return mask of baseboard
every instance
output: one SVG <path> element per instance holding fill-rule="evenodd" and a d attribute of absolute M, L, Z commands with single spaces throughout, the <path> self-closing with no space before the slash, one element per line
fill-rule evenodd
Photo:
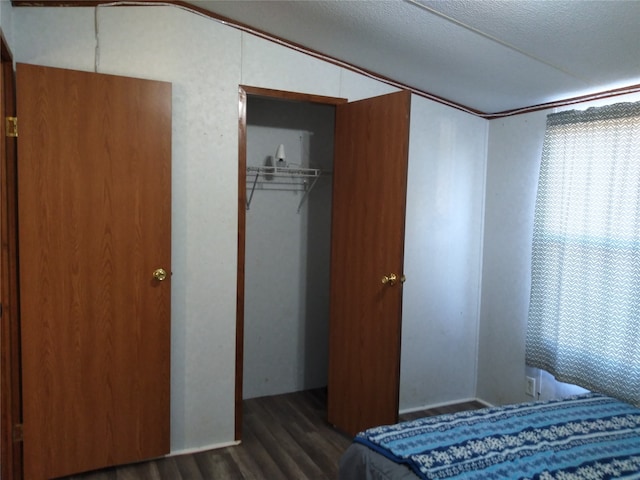
<path fill-rule="evenodd" d="M 171 457 L 188 454 L 192 454 L 199 453 L 205 451 L 212 450 L 234 446 L 238 445 L 242 442 L 238 441 L 233 441 L 229 442 L 226 442 L 214 444 L 209 445 L 195 448 L 179 450 L 170 452 L 166 457 Z"/>
<path fill-rule="evenodd" d="M 495 405 L 480 398 L 475 398 L 474 400 L 482 404 L 487 407 L 491 407 L 495 406 Z"/>
<path fill-rule="evenodd" d="M 493 405 L 481 399 L 476 397 L 461 399 L 457 399 L 453 401 L 426 405 L 418 407 L 414 407 L 400 410 L 399 413 L 401 415 L 415 412 L 425 410 L 443 407 L 449 406 L 462 403 L 477 401 L 483 405 L 488 407 Z"/>

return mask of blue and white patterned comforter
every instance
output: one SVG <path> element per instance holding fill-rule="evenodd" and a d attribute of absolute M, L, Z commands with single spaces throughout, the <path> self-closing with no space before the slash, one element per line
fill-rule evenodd
<path fill-rule="evenodd" d="M 441 415 L 393 425 L 372 428 L 358 434 L 354 440 L 398 463 L 405 463 L 422 479 L 555 479 L 570 480 L 622 478 L 640 479 L 640 409 L 614 399 L 596 394 L 588 394 L 562 400 L 528 403 Z"/>

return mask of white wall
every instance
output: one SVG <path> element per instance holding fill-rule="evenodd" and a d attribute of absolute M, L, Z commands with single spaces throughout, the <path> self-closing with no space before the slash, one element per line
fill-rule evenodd
<path fill-rule="evenodd" d="M 477 396 L 491 404 L 503 404 L 527 400 L 524 394 L 525 377 L 524 344 L 530 285 L 531 240 L 533 229 L 533 216 L 541 152 L 545 129 L 547 112 L 543 111 L 495 120 L 490 122 L 490 129 L 487 168 L 482 300 L 479 343 Z"/>
<path fill-rule="evenodd" d="M 547 115 L 553 111 L 547 110 L 490 121 L 487 169 L 484 250 L 478 365 L 477 397 L 493 404 L 502 404 L 533 400 L 524 394 L 526 374 L 542 381 L 539 390 L 543 399 L 558 397 L 583 390 L 573 386 L 555 382 L 551 376 L 525 367 L 525 341 L 530 289 L 531 246 L 536 192 Z M 638 94 L 565 107 L 563 109 L 583 109 L 593 106 L 640 99 Z"/>
<path fill-rule="evenodd" d="M 238 84 L 347 98 L 353 100 L 395 91 L 387 85 L 174 7 L 143 7 L 101 7 L 97 9 L 98 34 L 96 39 L 94 8 L 13 8 L 11 45 L 16 61 L 169 81 L 173 84 L 173 220 L 171 448 L 173 452 L 224 444 L 234 437 L 235 321 L 237 245 Z M 405 286 L 401 399 L 404 408 L 473 396 L 477 321 L 476 299 L 478 295 L 482 213 L 482 182 L 486 151 L 484 145 L 486 122 L 421 98 L 412 102 L 410 179 L 405 262 L 408 280 Z"/>
<path fill-rule="evenodd" d="M 475 388 L 484 206 L 484 184 L 488 127 L 487 121 L 418 97 L 412 97 L 405 245 L 405 274 L 407 278 L 403 292 L 403 321 L 400 408 L 406 410 L 475 397 Z"/>
<path fill-rule="evenodd" d="M 249 398 L 279 394 L 326 386 L 328 365 L 329 284 L 331 210 L 331 173 L 333 162 L 334 107 L 296 102 L 267 100 L 250 96 L 247 107 L 247 165 L 264 166 L 267 160 L 272 163 L 279 143 L 285 146 L 286 161 L 292 168 L 305 167 L 320 168 L 324 172 L 308 195 L 299 186 L 303 180 L 309 184 L 313 179 L 273 178 L 269 181 L 261 177 L 254 191 L 250 207 L 246 212 L 245 295 L 244 330 L 244 361 L 243 396 Z M 248 176 L 247 191 L 250 196 L 253 177 Z M 291 182 L 299 183 L 296 191 Z M 281 180 L 285 185 L 274 185 Z"/>
<path fill-rule="evenodd" d="M 0 27 L 7 43 L 11 46 L 13 39 L 13 34 L 12 15 L 13 9 L 10 2 L 4 2 L 0 1 Z"/>

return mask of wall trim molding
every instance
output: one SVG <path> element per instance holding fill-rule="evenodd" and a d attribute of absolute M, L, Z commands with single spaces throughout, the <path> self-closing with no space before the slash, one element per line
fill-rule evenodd
<path fill-rule="evenodd" d="M 280 45 L 297 51 L 384 83 L 402 90 L 407 90 L 416 95 L 488 120 L 495 119 L 596 100 L 614 97 L 631 93 L 640 92 L 640 84 L 631 85 L 624 87 L 534 105 L 492 113 L 481 111 L 397 81 L 369 70 L 361 68 L 299 44 L 281 38 L 245 24 L 220 15 L 182 0 L 167 0 L 163 1 L 151 0 L 123 1 L 93 0 L 12 0 L 12 6 L 17 7 L 132 7 L 149 6 L 162 6 L 175 7 L 213 20 L 225 25 L 276 43 Z"/>

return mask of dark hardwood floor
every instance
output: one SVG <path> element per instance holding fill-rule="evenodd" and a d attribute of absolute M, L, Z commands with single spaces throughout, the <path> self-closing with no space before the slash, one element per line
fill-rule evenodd
<path fill-rule="evenodd" d="M 321 389 L 247 400 L 243 404 L 243 440 L 241 445 L 193 454 L 170 457 L 68 477 L 65 480 L 188 480 L 247 479 L 271 480 L 336 479 L 338 461 L 343 452 L 351 444 L 351 439 L 331 427 L 326 421 L 326 391 Z M 401 420 L 410 420 L 419 417 L 483 407 L 475 401 L 461 404 L 414 412 L 401 416 Z"/>

